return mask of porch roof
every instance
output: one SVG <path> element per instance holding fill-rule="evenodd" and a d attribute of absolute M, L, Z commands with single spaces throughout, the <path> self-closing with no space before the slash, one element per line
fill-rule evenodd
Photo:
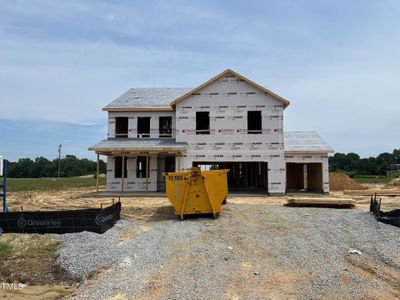
<path fill-rule="evenodd" d="M 284 149 L 285 153 L 333 153 L 334 151 L 329 144 L 327 144 L 323 138 L 315 131 L 291 131 L 287 132 L 284 132 Z"/>
<path fill-rule="evenodd" d="M 176 140 L 172 138 L 148 138 L 144 139 L 130 138 L 112 138 L 103 140 L 89 148 L 89 151 L 94 151 L 99 154 L 127 153 L 150 152 L 156 153 L 159 152 L 181 152 L 187 149 L 187 143 L 183 142 L 176 142 Z"/>

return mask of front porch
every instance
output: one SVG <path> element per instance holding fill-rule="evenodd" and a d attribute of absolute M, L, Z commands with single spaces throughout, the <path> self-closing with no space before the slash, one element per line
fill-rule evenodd
<path fill-rule="evenodd" d="M 165 183 L 164 174 L 167 172 L 173 172 L 180 169 L 180 157 L 186 149 L 186 143 L 176 143 L 174 139 L 151 139 L 147 138 L 139 139 L 116 138 L 104 140 L 88 149 L 96 152 L 97 156 L 97 185 L 96 189 L 99 193 L 98 177 L 99 169 L 99 159 L 100 155 L 107 156 L 107 183 L 105 193 L 109 193 L 117 195 L 129 193 L 156 193 L 165 191 Z"/>

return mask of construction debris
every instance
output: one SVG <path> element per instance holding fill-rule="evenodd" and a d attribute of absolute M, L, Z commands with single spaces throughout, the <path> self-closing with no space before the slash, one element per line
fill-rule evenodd
<path fill-rule="evenodd" d="M 287 205 L 292 206 L 316 206 L 337 207 L 344 207 L 349 208 L 354 206 L 355 202 L 353 199 L 342 198 L 314 197 L 299 197 L 295 198 L 289 198 L 287 201 Z"/>

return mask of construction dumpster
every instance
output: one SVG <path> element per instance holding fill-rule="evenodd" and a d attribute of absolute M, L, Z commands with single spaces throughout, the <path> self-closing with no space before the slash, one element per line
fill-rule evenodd
<path fill-rule="evenodd" d="M 229 170 L 225 169 L 221 170 L 202 171 L 197 167 L 193 167 L 190 172 L 170 172 L 165 175 L 166 185 L 166 193 L 175 210 L 175 214 L 183 218 L 184 215 L 193 214 L 207 214 L 211 213 L 215 216 L 222 211 L 222 203 L 226 198 L 228 192 L 227 177 Z"/>

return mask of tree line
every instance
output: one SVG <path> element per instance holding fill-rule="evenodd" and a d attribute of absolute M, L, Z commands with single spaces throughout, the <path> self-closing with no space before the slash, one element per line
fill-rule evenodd
<path fill-rule="evenodd" d="M 44 157 L 38 157 L 33 160 L 29 158 L 22 158 L 15 162 L 8 162 L 8 176 L 16 178 L 29 178 L 52 177 L 57 177 L 58 173 L 58 165 L 60 162 L 60 177 L 82 176 L 96 173 L 96 162 L 86 159 L 80 159 L 73 155 L 66 155 L 65 158 L 50 160 Z M 351 176 L 362 175 L 385 175 L 391 164 L 400 164 L 400 149 L 395 149 L 392 153 L 386 152 L 380 154 L 376 157 L 362 158 L 356 153 L 336 153 L 329 158 L 329 165 L 330 171 L 337 171 L 344 172 Z M 106 173 L 106 163 L 100 159 L 99 167 L 100 173 Z"/>
<path fill-rule="evenodd" d="M 38 157 L 33 160 L 29 158 L 22 158 L 15 162 L 8 162 L 8 176 L 14 178 L 30 178 L 53 177 L 58 177 L 58 167 L 60 163 L 60 177 L 68 177 L 88 175 L 96 173 L 97 163 L 88 159 L 80 159 L 73 155 L 66 155 L 65 158 L 50 160 L 44 157 Z M 106 164 L 103 160 L 99 160 L 99 169 L 100 173 L 106 173 Z"/>
<path fill-rule="evenodd" d="M 329 157 L 329 161 L 330 171 L 339 171 L 344 172 L 351 176 L 362 175 L 385 175 L 391 164 L 400 164 L 400 149 L 395 149 L 392 153 L 386 152 L 380 154 L 376 157 L 362 158 L 357 154 L 352 152 L 347 154 L 343 153 L 335 153 L 333 156 Z"/>

